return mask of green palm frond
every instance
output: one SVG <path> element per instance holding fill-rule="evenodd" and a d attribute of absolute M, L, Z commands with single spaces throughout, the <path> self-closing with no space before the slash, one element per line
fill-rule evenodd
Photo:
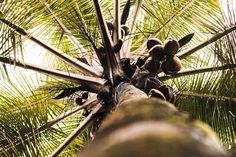
<path fill-rule="evenodd" d="M 154 37 L 159 39 L 163 42 L 168 37 L 178 40 L 189 34 L 194 33 L 193 39 L 179 50 L 177 55 L 181 60 L 183 69 L 174 75 L 167 75 L 162 72 L 158 74 L 157 78 L 174 87 L 177 98 L 176 106 L 181 110 L 190 112 L 193 116 L 206 122 L 212 126 L 226 147 L 235 144 L 236 134 L 236 113 L 235 103 L 236 93 L 235 89 L 236 83 L 236 9 L 234 0 L 228 0 L 224 3 L 216 0 L 129 0 L 92 0 L 46 0 L 5 0 L 0 5 L 0 9 L 3 14 L 0 18 L 0 61 L 3 66 L 0 67 L 1 76 L 9 83 L 1 82 L 0 95 L 0 155 L 11 156 L 22 156 L 33 155 L 48 156 L 53 152 L 57 155 L 65 146 L 65 141 L 71 141 L 72 131 L 79 127 L 85 118 L 83 114 L 83 105 L 91 107 L 99 103 L 96 99 L 107 94 L 107 90 L 111 90 L 108 83 L 115 84 L 116 80 L 123 79 L 123 71 L 121 67 L 121 60 L 130 57 L 131 64 L 135 64 L 140 56 L 144 57 L 149 55 L 146 48 L 147 40 Z M 45 64 L 39 66 L 35 64 L 24 62 L 28 53 L 32 54 L 36 50 L 27 48 L 33 41 L 43 49 L 41 53 L 45 55 Z M 89 138 L 87 129 L 63 151 L 61 156 L 71 156 L 83 146 L 85 140 Z M 26 68 L 20 70 L 16 67 L 17 72 L 29 69 L 46 74 L 35 76 L 38 82 L 33 78 L 19 74 L 15 77 L 11 77 L 11 70 L 4 64 Z M 128 35 L 122 37 L 122 31 L 120 27 L 121 13 L 128 8 L 129 15 L 125 20 L 125 24 L 129 29 Z M 75 101 L 81 91 L 90 91 L 89 100 L 79 107 Z M 123 44 L 119 54 L 114 50 L 121 40 Z M 108 22 L 114 23 L 114 32 L 107 27 Z M 53 79 L 50 75 L 58 77 Z"/>
<path fill-rule="evenodd" d="M 0 139 L 1 151 L 1 155 L 10 156 L 39 155 L 46 156 L 50 154 L 58 145 L 65 138 L 70 134 L 70 131 L 74 129 L 83 118 L 80 111 L 77 115 L 74 108 L 67 105 L 69 104 L 63 100 L 52 100 L 56 93 L 47 93 L 44 91 L 36 91 L 30 84 L 26 82 L 21 82 L 26 77 L 18 75 L 18 78 L 21 84 L 16 86 L 13 84 L 5 85 L 1 89 L 1 103 L 0 107 L 1 117 L 0 126 L 1 135 Z M 65 113 L 67 111 L 69 113 L 73 111 L 73 115 L 63 121 L 55 123 L 53 127 L 42 127 L 44 126 L 60 115 Z M 70 146 L 77 147 L 77 149 L 72 151 L 75 153 L 78 148 L 82 146 L 84 141 L 87 137 L 85 134 L 79 138 Z M 64 152 L 68 155 L 72 152 Z M 26 80 L 30 81 L 29 79 Z"/>

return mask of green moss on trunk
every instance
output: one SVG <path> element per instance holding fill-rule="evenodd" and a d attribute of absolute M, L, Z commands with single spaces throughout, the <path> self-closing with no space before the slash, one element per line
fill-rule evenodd
<path fill-rule="evenodd" d="M 118 106 L 117 110 L 108 117 L 103 123 L 93 142 L 88 145 L 80 155 L 82 157 L 132 157 L 130 156 L 139 157 L 216 157 L 225 157 L 226 155 L 221 147 L 214 134 L 208 126 L 192 119 L 186 114 L 180 112 L 171 104 L 158 99 L 144 98 L 146 99 L 141 99 L 126 101 Z"/>

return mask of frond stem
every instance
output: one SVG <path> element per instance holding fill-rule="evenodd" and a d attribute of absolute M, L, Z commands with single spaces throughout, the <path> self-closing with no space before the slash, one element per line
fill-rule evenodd
<path fill-rule="evenodd" d="M 196 46 L 185 51 L 177 53 L 177 55 L 180 59 L 184 59 L 188 56 L 201 49 L 216 41 L 221 38 L 236 30 L 236 25 L 234 26 L 233 26 L 229 28 L 222 32 L 216 34 L 212 37 L 209 39 L 205 41 L 204 41 Z"/>
<path fill-rule="evenodd" d="M 115 46 L 121 38 L 121 33 L 120 18 L 120 0 L 114 0 L 114 33 L 113 40 Z"/>
<path fill-rule="evenodd" d="M 121 30 L 120 15 L 120 0 L 113 0 L 114 2 L 114 30 L 113 39 L 114 45 L 118 44 L 119 40 L 121 40 Z M 120 64 L 120 52 L 116 52 L 115 55 L 116 59 L 118 63 L 116 64 Z"/>
<path fill-rule="evenodd" d="M 98 71 L 103 71 L 103 69 L 105 66 L 103 64 L 103 59 L 101 59 L 101 54 L 98 53 L 98 50 L 95 43 L 93 38 L 90 34 L 88 30 L 88 27 L 85 21 L 79 8 L 76 3 L 76 8 L 78 9 L 73 8 L 77 16 L 81 21 L 80 20 L 81 26 L 79 26 L 79 29 L 82 30 L 83 33 L 93 48 L 93 49 L 99 60 L 100 64 L 94 59 L 96 58 L 91 59 L 91 66 L 95 67 L 93 68 L 100 70 Z"/>
<path fill-rule="evenodd" d="M 96 72 L 93 68 L 86 64 L 64 53 L 56 49 L 45 43 L 39 39 L 35 37 L 19 26 L 16 25 L 5 19 L 0 19 L 2 22 L 10 27 L 15 31 L 24 36 L 32 41 L 36 43 L 50 52 L 63 60 L 67 63 L 71 65 L 82 72 L 83 73 L 88 75 L 97 76 L 101 76 L 101 74 Z"/>
<path fill-rule="evenodd" d="M 98 101 L 96 96 L 92 96 L 94 97 L 88 99 L 83 105 L 75 107 L 72 109 L 62 114 L 50 121 L 38 128 L 37 131 L 40 131 L 45 130 L 49 128 L 55 124 L 56 124 L 68 117 L 72 115 L 85 108 L 94 106 L 95 105 L 99 103 L 99 101 Z"/>
<path fill-rule="evenodd" d="M 204 98 L 212 99 L 223 100 L 231 101 L 236 102 L 236 98 L 228 97 L 224 96 L 220 96 L 208 94 L 195 93 L 191 92 L 181 91 L 177 93 L 177 95 L 184 96 L 190 96 Z"/>
<path fill-rule="evenodd" d="M 96 117 L 95 115 L 102 109 L 102 107 L 99 103 L 93 110 L 79 125 L 65 140 L 51 155 L 51 157 L 55 157 L 59 155 L 66 147 L 69 144 L 87 127 Z"/>
<path fill-rule="evenodd" d="M 42 73 L 50 75 L 64 79 L 66 79 L 74 82 L 83 84 L 96 91 L 97 91 L 104 85 L 106 80 L 99 78 L 88 76 L 81 75 L 70 73 L 63 71 L 52 69 L 47 68 L 36 65 L 31 64 L 18 61 L 8 58 L 4 57 L 0 57 L 0 62 L 12 65 L 15 65 L 19 67 L 31 70 Z"/>
<path fill-rule="evenodd" d="M 138 20 L 138 15 L 142 5 L 143 1 L 144 0 L 138 0 L 136 1 L 136 5 L 135 7 L 132 21 L 131 26 L 130 33 L 131 35 L 129 35 L 125 38 L 129 40 L 126 40 L 123 47 L 122 48 L 122 53 L 121 58 L 130 58 L 130 52 L 132 44 L 132 38 L 133 40 L 132 35 L 133 34 L 134 34 L 136 28 L 137 18 Z"/>
<path fill-rule="evenodd" d="M 78 49 L 79 53 L 80 53 L 84 54 L 86 51 L 81 44 L 75 37 L 71 32 L 63 23 L 56 15 L 46 2 L 43 3 L 43 4 L 47 10 L 51 15 L 52 17 L 59 26 L 63 32 L 65 36 L 69 39 L 74 46 Z M 88 63 L 91 63 L 91 58 L 90 58 L 85 55 L 85 58 Z"/>
<path fill-rule="evenodd" d="M 108 28 L 103 15 L 102 12 L 100 5 L 98 1 L 99 0 L 93 0 L 94 6 L 96 13 L 97 20 L 99 24 L 100 31 L 101 33 L 104 46 L 106 54 L 106 58 L 109 70 L 108 68 L 108 71 L 109 77 L 112 83 L 113 83 L 114 78 L 114 74 L 116 76 L 121 76 L 123 71 L 122 70 L 121 65 L 119 65 L 116 59 L 114 48 L 114 45 L 110 35 L 109 32 Z"/>
<path fill-rule="evenodd" d="M 219 71 L 221 70 L 234 69 L 236 68 L 236 64 L 225 64 L 227 65 L 218 66 L 206 67 L 202 67 L 194 69 L 189 69 L 183 70 L 179 72 L 174 75 L 170 76 L 172 75 L 166 75 L 163 73 L 159 74 L 159 77 L 158 78 L 163 81 L 170 79 L 172 79 L 184 76 L 192 75 L 201 73 L 210 72 Z"/>
<path fill-rule="evenodd" d="M 81 106 L 76 107 L 69 111 L 57 117 L 53 120 L 52 120 L 38 128 L 33 131 L 36 132 L 40 132 L 44 131 L 48 129 L 55 124 L 59 123 L 61 121 L 66 118 L 70 116 L 87 107 L 91 107 L 94 106 L 100 102 L 97 99 L 96 101 L 96 96 L 95 96 L 93 97 L 89 100 L 88 100 Z M 14 142 L 13 140 L 13 144 L 16 146 L 17 146 L 22 142 L 17 142 L 18 140 L 17 136 Z M 32 133 L 30 133 L 23 135 L 26 137 L 32 136 Z M 8 141 L 7 140 L 7 138 L 3 138 L 5 139 L 1 139 L 0 142 Z M 5 149 L 10 149 L 10 146 L 9 146 Z M 26 139 L 23 139 L 23 141 L 26 141 Z"/>

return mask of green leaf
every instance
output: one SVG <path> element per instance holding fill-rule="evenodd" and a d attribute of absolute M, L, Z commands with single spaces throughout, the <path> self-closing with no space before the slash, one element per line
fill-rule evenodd
<path fill-rule="evenodd" d="M 2 11 L 0 9 L 0 19 L 4 19 L 4 15 Z"/>

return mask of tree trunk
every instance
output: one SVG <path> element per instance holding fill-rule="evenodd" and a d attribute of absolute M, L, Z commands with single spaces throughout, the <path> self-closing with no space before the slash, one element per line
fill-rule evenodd
<path fill-rule="evenodd" d="M 116 97 L 118 102 L 119 102 L 116 110 L 109 116 L 104 121 L 94 140 L 86 146 L 84 150 L 78 155 L 81 157 L 158 157 L 226 157 L 227 155 L 221 147 L 215 135 L 207 125 L 195 120 L 191 119 L 186 113 L 182 113 L 175 108 L 174 105 L 159 99 L 149 98 L 144 93 L 133 86 L 126 83 L 122 83 L 117 88 Z"/>

